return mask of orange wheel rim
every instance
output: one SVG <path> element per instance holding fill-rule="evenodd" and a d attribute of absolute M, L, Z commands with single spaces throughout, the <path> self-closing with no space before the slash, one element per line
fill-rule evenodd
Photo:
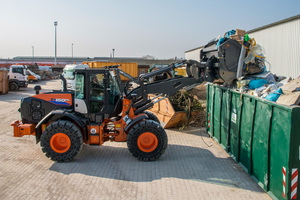
<path fill-rule="evenodd" d="M 140 135 L 137 142 L 139 149 L 144 152 L 151 152 L 155 150 L 158 145 L 158 140 L 154 133 L 149 132 L 145 132 Z"/>
<path fill-rule="evenodd" d="M 66 134 L 62 133 L 57 133 L 53 135 L 50 141 L 50 145 L 53 150 L 58 153 L 64 153 L 70 149 L 71 143 L 70 139 Z"/>

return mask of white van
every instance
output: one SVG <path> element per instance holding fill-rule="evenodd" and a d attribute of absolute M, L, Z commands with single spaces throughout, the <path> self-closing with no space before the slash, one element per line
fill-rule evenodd
<path fill-rule="evenodd" d="M 75 69 L 86 69 L 90 67 L 88 65 L 80 64 L 68 64 L 70 65 L 66 65 L 63 70 L 63 75 L 67 82 L 67 89 L 70 90 L 75 90 L 75 78 L 74 73 Z"/>

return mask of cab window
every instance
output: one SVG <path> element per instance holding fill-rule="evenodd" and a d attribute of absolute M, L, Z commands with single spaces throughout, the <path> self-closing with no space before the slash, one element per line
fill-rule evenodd
<path fill-rule="evenodd" d="M 90 74 L 89 80 L 90 86 L 90 94 L 92 99 L 101 100 L 105 99 L 104 98 L 104 83 L 103 85 L 104 74 Z"/>
<path fill-rule="evenodd" d="M 76 79 L 75 97 L 75 98 L 80 99 L 84 99 L 85 95 L 84 94 L 84 75 L 82 74 L 77 74 Z"/>
<path fill-rule="evenodd" d="M 115 105 L 115 104 L 119 98 L 120 96 L 120 91 L 119 87 L 117 83 L 116 77 L 113 72 L 111 72 L 109 78 L 109 104 L 114 105 Z"/>
<path fill-rule="evenodd" d="M 12 73 L 18 73 L 23 74 L 23 68 L 12 68 Z"/>
<path fill-rule="evenodd" d="M 90 109 L 90 113 L 99 113 L 103 110 L 104 106 L 105 96 L 104 97 L 105 92 L 104 81 L 104 73 L 100 74 L 92 73 L 94 74 L 90 74 L 89 78 L 90 90 L 90 103 L 89 107 Z"/>

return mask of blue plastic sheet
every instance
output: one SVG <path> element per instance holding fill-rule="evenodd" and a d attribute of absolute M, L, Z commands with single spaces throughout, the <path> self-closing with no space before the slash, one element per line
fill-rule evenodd
<path fill-rule="evenodd" d="M 282 90 L 280 87 L 279 89 L 275 91 L 275 92 L 270 94 L 265 97 L 265 99 L 276 102 L 280 96 L 282 94 L 283 94 Z"/>
<path fill-rule="evenodd" d="M 268 84 L 268 81 L 264 79 L 259 79 L 255 80 L 251 80 L 249 84 L 249 89 L 255 89 L 261 87 L 266 84 Z"/>
<path fill-rule="evenodd" d="M 236 30 L 232 30 L 227 32 L 226 32 L 224 37 L 220 38 L 217 44 L 217 49 L 219 46 L 220 45 L 225 41 L 225 37 L 226 38 L 230 39 L 230 35 L 234 35 L 236 32 Z"/>
<path fill-rule="evenodd" d="M 236 30 L 233 30 L 226 32 L 224 37 L 229 39 L 232 34 L 233 36 L 236 32 Z"/>

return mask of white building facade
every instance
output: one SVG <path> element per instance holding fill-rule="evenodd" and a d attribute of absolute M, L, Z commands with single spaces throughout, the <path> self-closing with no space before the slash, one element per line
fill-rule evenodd
<path fill-rule="evenodd" d="M 285 76 L 289 77 L 296 78 L 300 76 L 300 15 L 297 15 L 265 26 L 264 26 L 248 31 L 247 32 L 250 37 L 255 39 L 257 43 L 264 47 L 266 51 L 266 59 L 270 64 L 266 64 L 268 70 L 270 69 L 271 72 L 279 76 Z M 185 59 L 191 59 L 199 61 L 201 47 L 185 51 Z"/>
<path fill-rule="evenodd" d="M 200 50 L 204 47 L 200 47 L 186 51 L 185 52 L 185 59 L 187 60 L 192 59 L 190 60 L 195 60 L 199 62 L 200 62 Z"/>
<path fill-rule="evenodd" d="M 265 48 L 266 52 L 266 59 L 270 64 L 270 70 L 273 74 L 295 78 L 300 77 L 300 15 L 298 15 L 293 17 L 282 20 L 259 28 L 251 30 L 247 32 L 250 37 L 255 39 L 257 43 L 261 45 Z M 268 70 L 269 68 L 268 63 L 266 65 Z"/>

